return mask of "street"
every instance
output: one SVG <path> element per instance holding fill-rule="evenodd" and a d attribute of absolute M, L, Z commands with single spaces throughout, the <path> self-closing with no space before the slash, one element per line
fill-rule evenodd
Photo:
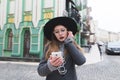
<path fill-rule="evenodd" d="M 77 70 L 78 80 L 120 80 L 120 74 L 119 76 L 120 72 L 120 55 L 109 55 L 103 54 L 103 60 L 97 63 L 92 64 L 88 64 L 77 67 L 76 68 Z M 39 63 L 31 62 L 33 63 L 29 62 L 14 62 L 4 61 L 0 61 L 0 80 L 45 80 L 45 77 L 42 77 L 38 75 L 37 71 L 37 67 Z"/>
<path fill-rule="evenodd" d="M 120 55 L 103 55 L 104 60 L 95 64 L 85 65 L 79 68 L 77 68 L 78 72 L 77 70 L 78 74 L 78 80 L 120 80 L 120 75 L 119 77 L 120 71 L 120 63 L 119 58 L 120 60 Z"/>

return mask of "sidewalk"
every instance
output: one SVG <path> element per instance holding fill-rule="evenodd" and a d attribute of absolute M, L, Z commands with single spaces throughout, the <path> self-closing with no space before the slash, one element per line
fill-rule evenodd
<path fill-rule="evenodd" d="M 85 66 L 87 64 L 91 64 L 96 63 L 102 61 L 100 57 L 100 54 L 97 44 L 93 45 L 92 46 L 89 53 L 85 53 L 86 61 Z"/>
<path fill-rule="evenodd" d="M 100 57 L 100 54 L 97 44 L 94 45 L 93 44 L 89 52 L 90 53 L 85 53 L 86 61 L 85 65 L 88 64 L 92 64 L 102 61 Z M 34 65 L 38 65 L 40 63 L 38 62 L 20 62 L 18 63 L 18 61 L 12 61 L 14 62 L 10 61 L 0 61 L 0 63 L 7 63 L 19 64 L 23 64 Z"/>

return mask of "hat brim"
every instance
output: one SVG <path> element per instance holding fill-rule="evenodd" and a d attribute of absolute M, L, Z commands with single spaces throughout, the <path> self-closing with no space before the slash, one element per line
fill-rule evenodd
<path fill-rule="evenodd" d="M 44 29 L 44 35 L 48 40 L 52 40 L 52 34 L 55 26 L 60 25 L 66 26 L 65 27 L 69 30 L 67 31 L 72 31 L 73 35 L 75 35 L 77 31 L 77 24 L 76 23 L 72 18 L 68 17 L 57 17 L 55 18 L 54 18 L 50 20 L 45 24 Z"/>

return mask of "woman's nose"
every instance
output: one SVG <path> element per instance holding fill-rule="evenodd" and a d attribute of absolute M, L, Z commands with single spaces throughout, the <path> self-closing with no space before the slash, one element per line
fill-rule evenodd
<path fill-rule="evenodd" d="M 61 35 L 62 33 L 60 30 L 59 34 Z"/>

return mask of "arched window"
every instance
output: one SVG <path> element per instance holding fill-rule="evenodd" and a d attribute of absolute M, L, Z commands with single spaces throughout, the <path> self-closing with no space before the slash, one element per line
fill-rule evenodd
<path fill-rule="evenodd" d="M 7 45 L 8 50 L 12 50 L 12 41 L 13 35 L 12 30 L 10 30 L 8 36 L 8 47 Z"/>

